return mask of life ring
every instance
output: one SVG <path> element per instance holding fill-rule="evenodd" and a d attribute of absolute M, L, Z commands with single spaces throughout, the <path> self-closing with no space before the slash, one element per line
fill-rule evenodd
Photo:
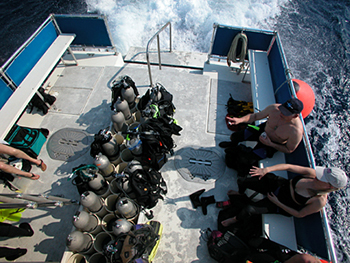
<path fill-rule="evenodd" d="M 305 118 L 306 118 L 311 112 L 315 104 L 315 95 L 311 87 L 305 82 L 301 80 L 297 79 L 292 79 L 293 83 L 296 93 L 298 99 L 303 102 L 304 107 L 301 113 L 304 119 Z"/>

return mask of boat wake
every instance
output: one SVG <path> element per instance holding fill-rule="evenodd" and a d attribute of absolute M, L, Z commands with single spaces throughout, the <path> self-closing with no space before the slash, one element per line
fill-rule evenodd
<path fill-rule="evenodd" d="M 172 21 L 173 31 L 173 46 L 175 50 L 183 50 L 197 52 L 208 52 L 211 38 L 213 23 L 242 27 L 248 27 L 268 29 L 262 22 L 275 17 L 280 13 L 280 6 L 289 1 L 282 0 L 258 1 L 237 1 L 233 2 L 228 0 L 221 1 L 207 0 L 176 1 L 172 0 L 158 1 L 159 0 L 143 1 L 133 1 L 132 5 L 129 0 L 122 0 L 118 1 L 106 0 L 99 1 L 95 0 L 86 0 L 89 12 L 96 12 L 106 15 L 108 19 L 111 32 L 118 50 L 125 55 L 130 46 L 138 46 L 145 47 L 148 41 L 159 28 L 169 21 Z M 161 38 L 167 40 L 169 37 L 161 35 Z M 161 41 L 167 45 L 169 43 L 165 40 Z"/>

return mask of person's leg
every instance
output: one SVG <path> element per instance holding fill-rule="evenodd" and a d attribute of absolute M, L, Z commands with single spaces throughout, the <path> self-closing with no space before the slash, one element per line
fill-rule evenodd
<path fill-rule="evenodd" d="M 244 194 L 245 190 L 248 188 L 252 190 L 256 191 L 262 194 L 266 194 L 269 192 L 273 192 L 279 187 L 288 181 L 287 179 L 274 175 L 276 174 L 269 173 L 260 179 L 259 180 L 259 176 L 250 176 L 243 178 L 238 178 L 237 183 L 239 188 L 239 192 L 240 194 Z"/>
<path fill-rule="evenodd" d="M 252 202 L 245 194 L 241 194 L 238 192 L 231 190 L 228 193 L 231 205 L 240 212 L 237 214 L 239 214 L 251 204 Z M 222 221 L 222 225 L 226 227 L 238 221 L 235 216 Z"/>
<path fill-rule="evenodd" d="M 9 174 L 13 174 L 23 176 L 29 178 L 33 180 L 36 180 L 40 178 L 40 176 L 36 174 L 28 172 L 18 169 L 17 168 L 10 165 L 6 164 L 2 162 L 0 162 L 0 169 L 1 171 Z"/>
<path fill-rule="evenodd" d="M 244 136 L 245 130 L 240 130 L 242 131 L 233 132 L 230 137 L 230 141 L 224 141 L 219 143 L 219 145 L 221 148 L 225 148 L 234 147 L 238 145 L 238 143 L 244 140 Z"/>
<path fill-rule="evenodd" d="M 1 222 L 0 225 L 0 236 L 11 237 L 30 236 L 32 236 L 34 233 L 32 229 L 28 223 L 22 223 L 17 227 L 10 224 Z"/>
<path fill-rule="evenodd" d="M 268 200 L 268 198 L 265 198 L 255 203 L 251 203 L 245 206 L 238 214 L 238 215 L 232 218 L 222 221 L 222 225 L 226 227 L 230 225 L 239 221 L 243 221 L 254 215 L 265 214 L 272 213 L 276 213 L 277 211 L 277 206 Z"/>
<path fill-rule="evenodd" d="M 12 261 L 27 253 L 27 249 L 23 248 L 16 248 L 0 247 L 0 258 L 1 258 L 5 257 L 7 261 L 8 260 Z"/>
<path fill-rule="evenodd" d="M 46 164 L 41 160 L 33 158 L 28 155 L 24 152 L 20 150 L 10 146 L 2 144 L 0 144 L 0 153 L 6 154 L 12 156 L 13 156 L 19 159 L 24 159 L 29 161 L 42 169 L 42 171 L 45 171 L 46 169 Z"/>
<path fill-rule="evenodd" d="M 258 141 L 257 145 L 254 147 L 253 152 L 258 158 L 260 160 L 267 158 L 269 158 L 273 157 L 274 153 L 278 152 L 277 151 L 275 148 L 270 147 L 263 144 L 259 141 Z"/>
<path fill-rule="evenodd" d="M 246 141 L 258 141 L 258 139 L 261 133 L 260 128 L 258 130 L 251 127 L 247 127 L 246 129 L 232 133 L 230 137 L 230 141 L 228 142 L 223 142 L 219 143 L 219 146 L 223 148 L 233 147 L 237 146 L 239 142 Z"/>
<path fill-rule="evenodd" d="M 268 198 L 265 198 L 261 200 L 254 203 L 252 203 L 246 206 L 236 217 L 237 220 L 244 220 L 249 217 L 253 215 L 265 214 L 272 213 L 276 213 L 277 211 L 277 206 L 271 202 Z"/>

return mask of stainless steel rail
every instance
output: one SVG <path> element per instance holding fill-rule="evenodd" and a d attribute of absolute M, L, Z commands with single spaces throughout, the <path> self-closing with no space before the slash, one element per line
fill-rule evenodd
<path fill-rule="evenodd" d="M 335 246 L 332 237 L 331 229 L 330 229 L 326 210 L 324 207 L 320 212 L 323 228 L 325 233 L 325 237 L 328 248 L 328 253 L 332 263 L 338 263 L 337 254 L 336 256 Z M 307 133 L 307 130 L 301 114 L 300 113 L 300 118 L 302 121 L 302 123 L 304 131 L 303 140 L 308 158 L 312 168 L 316 169 L 316 165 L 311 146 Z M 292 76 L 290 73 L 289 68 L 286 62 L 284 51 L 282 51 L 283 62 L 286 69 L 288 69 L 286 72 L 287 72 L 287 77 L 289 85 L 288 85 L 293 97 L 297 98 L 293 82 L 292 81 Z M 282 46 L 282 45 L 280 40 L 278 36 L 277 41 L 278 41 L 280 46 Z"/>
<path fill-rule="evenodd" d="M 146 49 L 146 56 L 148 68 L 150 83 L 150 87 L 153 87 L 152 77 L 151 72 L 151 68 L 149 56 L 149 46 L 156 36 L 157 38 L 157 44 L 158 58 L 158 63 L 160 71 L 161 69 L 161 63 L 160 46 L 160 42 L 159 35 L 165 28 L 169 26 L 169 52 L 172 52 L 172 41 L 171 26 L 171 22 L 167 22 L 152 38 L 148 41 Z"/>

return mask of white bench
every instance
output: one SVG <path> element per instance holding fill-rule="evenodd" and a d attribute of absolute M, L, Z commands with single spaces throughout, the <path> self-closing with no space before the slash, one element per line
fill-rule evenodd
<path fill-rule="evenodd" d="M 69 47 L 75 37 L 75 34 L 60 34 L 51 45 L 14 92 L 4 105 L 0 111 L 0 118 L 1 122 L 0 129 L 0 139 L 4 139 L 10 130 L 22 113 L 34 95 L 58 62 Z"/>
<path fill-rule="evenodd" d="M 251 87 L 254 107 L 254 111 L 262 110 L 269 105 L 276 103 L 273 88 L 267 55 L 267 52 L 254 50 L 248 50 L 248 55 L 251 72 Z M 289 248 L 297 251 L 297 244 L 293 217 L 288 217 L 276 214 L 266 214 L 262 216 L 263 220 L 263 229 L 268 237 L 272 240 Z M 276 152 L 272 158 L 267 158 L 259 162 L 260 167 L 266 167 L 281 163 L 285 163 L 284 153 L 280 152 Z M 288 179 L 287 171 L 279 171 L 274 174 Z M 265 121 L 261 120 L 256 123 L 257 125 Z"/>

